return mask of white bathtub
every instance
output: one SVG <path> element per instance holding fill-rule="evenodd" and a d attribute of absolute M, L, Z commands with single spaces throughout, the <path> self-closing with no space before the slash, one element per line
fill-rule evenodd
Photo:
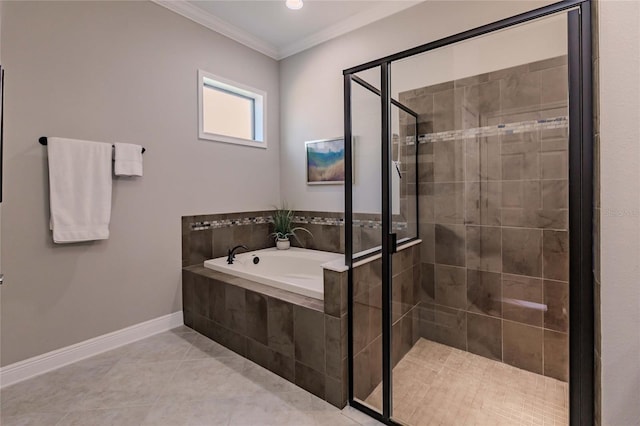
<path fill-rule="evenodd" d="M 227 264 L 227 256 L 205 261 L 204 266 L 211 269 L 254 281 L 287 291 L 322 300 L 324 300 L 323 268 L 339 271 L 346 270 L 343 254 L 297 248 L 291 248 L 287 250 L 277 250 L 276 247 L 237 254 L 232 265 Z M 254 263 L 255 258 L 259 259 L 258 263 Z"/>

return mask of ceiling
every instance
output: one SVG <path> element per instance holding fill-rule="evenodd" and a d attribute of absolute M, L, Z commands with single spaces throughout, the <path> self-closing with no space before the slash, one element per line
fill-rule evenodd
<path fill-rule="evenodd" d="M 278 60 L 284 58 L 398 12 L 421 2 L 405 0 L 380 0 L 376 1 L 360 0 L 304 0 L 304 7 L 299 10 L 290 10 L 286 8 L 284 0 L 191 0 L 185 1 L 153 0 L 157 3 L 196 22 Z"/>

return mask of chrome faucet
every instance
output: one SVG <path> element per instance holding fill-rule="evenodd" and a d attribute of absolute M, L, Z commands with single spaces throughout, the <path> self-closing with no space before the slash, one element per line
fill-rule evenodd
<path fill-rule="evenodd" d="M 235 257 L 235 253 L 237 249 L 243 248 L 246 250 L 250 250 L 244 245 L 238 245 L 232 249 L 228 249 L 228 254 L 227 263 L 229 264 L 233 264 L 233 261 Z"/>

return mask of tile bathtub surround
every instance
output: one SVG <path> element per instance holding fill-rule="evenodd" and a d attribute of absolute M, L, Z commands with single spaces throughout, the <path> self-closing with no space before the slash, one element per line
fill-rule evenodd
<path fill-rule="evenodd" d="M 421 129 L 418 139 L 418 193 L 422 274 L 416 328 L 422 337 L 498 361 L 566 381 L 568 374 L 568 247 L 568 141 L 566 57 L 559 57 L 400 93 L 398 100 L 418 112 Z"/>
<path fill-rule="evenodd" d="M 354 381 L 354 396 L 363 402 L 379 384 L 382 379 L 382 298 L 381 258 L 353 268 L 354 301 L 353 309 Z M 395 366 L 414 345 L 418 338 L 417 330 L 413 327 L 416 323 L 417 307 L 421 290 L 420 243 L 394 253 L 392 260 L 393 279 L 392 286 L 392 362 Z"/>
<path fill-rule="evenodd" d="M 201 333 L 216 342 L 334 405 L 341 408 L 346 405 L 348 385 L 347 366 L 347 350 L 346 273 L 325 271 L 325 302 L 204 268 L 201 264 L 183 268 L 183 280 L 182 285 L 185 325 Z"/>

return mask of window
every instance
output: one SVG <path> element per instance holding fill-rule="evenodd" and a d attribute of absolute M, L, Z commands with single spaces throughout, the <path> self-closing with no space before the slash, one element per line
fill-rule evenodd
<path fill-rule="evenodd" d="M 198 74 L 199 96 L 199 137 L 203 139 L 266 148 L 266 112 L 264 106 L 266 102 L 266 93 L 262 91 L 219 77 L 199 69 Z"/>

